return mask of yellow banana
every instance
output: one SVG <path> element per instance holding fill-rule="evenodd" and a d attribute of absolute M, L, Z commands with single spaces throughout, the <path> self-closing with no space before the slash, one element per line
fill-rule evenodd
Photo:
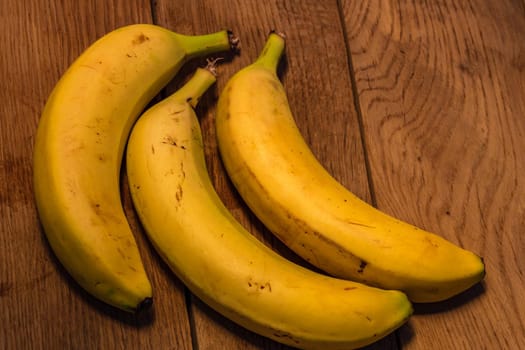
<path fill-rule="evenodd" d="M 294 264 L 271 250 L 242 227 L 223 204 L 215 191 L 208 174 L 205 161 L 200 127 L 193 109 L 200 97 L 215 80 L 214 75 L 204 69 L 198 69 L 194 76 L 179 90 L 144 113 L 133 128 L 127 147 L 126 163 L 129 185 L 135 208 L 148 236 L 156 249 L 172 270 L 194 294 L 216 310 L 246 328 L 277 341 L 297 347 L 311 349 L 347 349 L 366 345 L 379 339 L 403 324 L 412 312 L 411 304 L 403 293 L 396 291 L 387 291 L 319 274 Z"/>
<path fill-rule="evenodd" d="M 154 25 L 138 24 L 120 28 L 102 37 L 81 54 L 64 74 L 50 95 L 39 123 L 34 149 L 34 191 L 40 219 L 52 250 L 66 269 L 83 288 L 102 301 L 127 311 L 134 311 L 152 303 L 152 291 L 132 232 L 125 217 L 120 198 L 119 176 L 124 147 L 132 124 L 145 106 L 173 77 L 184 62 L 193 57 L 229 49 L 232 42 L 229 32 L 225 31 L 199 36 L 185 36 Z"/>
<path fill-rule="evenodd" d="M 383 288 L 403 290 L 413 302 L 431 302 L 443 300 L 462 292 L 484 278 L 484 265 L 480 257 L 438 236 L 387 215 L 357 197 L 339 183 L 322 167 L 309 148 L 296 125 L 288 103 L 285 91 L 276 74 L 276 67 L 285 46 L 284 38 L 272 32 L 257 60 L 234 75 L 221 93 L 218 101 L 216 125 L 219 148 L 226 170 L 243 199 L 264 224 L 289 247 L 309 262 L 334 276 L 358 281 Z"/>

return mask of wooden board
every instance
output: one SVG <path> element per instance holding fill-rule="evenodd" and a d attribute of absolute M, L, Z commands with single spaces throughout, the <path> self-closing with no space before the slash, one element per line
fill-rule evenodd
<path fill-rule="evenodd" d="M 206 94 L 198 108 L 203 132 L 208 166 L 218 193 L 235 216 L 266 244 L 297 263 L 307 265 L 271 236 L 247 209 L 227 178 L 217 153 L 214 128 L 216 98 L 230 76 L 257 56 L 271 28 L 287 33 L 286 55 L 279 71 L 300 129 L 318 158 L 337 179 L 363 199 L 400 218 L 437 233 L 483 256 L 487 266 L 487 281 L 452 300 L 432 305 L 416 305 L 416 313 L 403 328 L 368 349 L 525 349 L 524 266 L 525 187 L 524 174 L 525 98 L 525 7 L 522 1 L 479 0 L 426 2 L 393 0 L 339 1 L 242 1 L 94 0 L 86 1 L 2 0 L 0 28 L 5 36 L 0 43 L 0 218 L 0 349 L 284 349 L 288 348 L 250 332 L 222 317 L 189 293 L 151 248 L 134 213 L 123 172 L 122 190 L 123 202 L 154 288 L 155 307 L 151 313 L 140 318 L 121 313 L 94 300 L 76 285 L 55 258 L 40 227 L 32 193 L 32 149 L 38 120 L 49 93 L 68 65 L 91 43 L 109 30 L 131 23 L 156 23 L 183 34 L 199 34 L 229 28 L 241 39 L 241 53 L 220 65 L 217 85 Z M 202 60 L 188 64 L 165 91 L 176 89 Z"/>
<path fill-rule="evenodd" d="M 486 281 L 458 297 L 435 305 L 419 305 L 409 326 L 401 330 L 402 347 L 408 349 L 519 349 L 525 347 L 524 261 L 525 251 L 524 228 L 525 191 L 523 179 L 525 139 L 524 46 L 525 24 L 523 3 L 514 1 L 449 1 L 429 2 L 373 1 L 343 1 L 346 35 L 351 54 L 365 141 L 366 154 L 369 161 L 375 201 L 379 208 L 412 223 L 438 233 L 483 257 L 487 271 Z"/>

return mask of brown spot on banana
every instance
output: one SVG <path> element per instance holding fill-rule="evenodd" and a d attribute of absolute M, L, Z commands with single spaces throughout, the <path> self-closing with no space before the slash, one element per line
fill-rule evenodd
<path fill-rule="evenodd" d="M 363 260 L 361 260 L 359 267 L 359 269 L 357 271 L 358 273 L 363 274 L 365 267 L 366 269 L 367 263 L 367 262 Z"/>
<path fill-rule="evenodd" d="M 170 145 L 181 148 L 181 149 L 186 150 L 186 146 L 178 143 L 177 142 L 174 138 L 170 136 L 166 136 L 162 142 L 162 143 Z"/>
<path fill-rule="evenodd" d="M 440 246 L 439 244 L 434 241 L 431 237 L 425 236 L 425 240 L 427 244 L 428 243 L 429 246 L 435 248 L 439 248 Z"/>
<path fill-rule="evenodd" d="M 178 118 L 177 115 L 185 111 L 183 110 L 185 109 L 176 109 L 178 110 L 173 110 L 168 112 L 170 116 L 176 116 L 172 118 L 173 121 L 177 123 L 180 122 L 179 116 Z"/>
<path fill-rule="evenodd" d="M 132 40 L 132 44 L 135 45 L 139 45 L 145 42 L 150 40 L 150 38 L 145 35 L 146 34 L 140 33 L 139 35 Z"/>
<path fill-rule="evenodd" d="M 287 338 L 291 341 L 292 341 L 296 344 L 300 344 L 300 341 L 294 338 L 290 333 L 283 331 L 275 329 L 272 329 L 273 333 L 271 334 L 277 338 Z"/>
<path fill-rule="evenodd" d="M 118 225 L 122 223 L 122 219 L 119 215 L 114 213 L 111 209 L 109 210 L 105 209 L 101 203 L 97 201 L 92 199 L 90 201 L 90 205 L 93 211 L 94 215 L 92 218 L 92 224 L 106 224 L 111 222 Z"/>
<path fill-rule="evenodd" d="M 259 292 L 266 291 L 270 293 L 272 292 L 272 287 L 270 282 L 268 281 L 262 283 L 255 281 L 254 281 L 250 278 L 247 282 L 247 284 L 250 290 L 252 291 Z"/>
<path fill-rule="evenodd" d="M 362 223 L 349 220 L 345 220 L 345 222 L 351 225 L 359 226 L 364 227 L 370 228 L 374 229 L 375 227 L 376 226 L 369 225 Z"/>
<path fill-rule="evenodd" d="M 175 196 L 177 203 L 180 203 L 182 201 L 183 195 L 183 189 L 181 184 L 180 183 L 177 185 L 177 189 L 175 195 Z"/>
<path fill-rule="evenodd" d="M 367 315 L 360 312 L 355 312 L 355 314 L 363 318 L 369 322 L 372 322 L 372 319 Z"/>
<path fill-rule="evenodd" d="M 126 255 L 120 247 L 119 248 L 118 246 L 117 251 L 122 258 L 125 259 L 126 257 Z"/>
<path fill-rule="evenodd" d="M 162 142 L 164 144 L 168 144 L 173 146 L 177 146 L 177 142 L 176 141 L 173 137 L 170 136 L 166 136 Z"/>
<path fill-rule="evenodd" d="M 100 215 L 101 214 L 100 205 L 99 203 L 92 203 L 92 207 L 94 211 L 97 215 Z"/>
<path fill-rule="evenodd" d="M 180 172 L 182 181 L 186 178 L 186 174 L 184 168 L 184 164 L 181 160 L 180 165 Z"/>

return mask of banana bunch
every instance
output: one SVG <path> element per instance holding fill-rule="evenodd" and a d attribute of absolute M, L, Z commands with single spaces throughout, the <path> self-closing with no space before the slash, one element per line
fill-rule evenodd
<path fill-rule="evenodd" d="M 276 74 L 276 69 L 285 44 L 282 36 L 272 32 L 257 60 L 234 75 L 228 82 L 219 98 L 216 122 L 216 131 L 221 157 L 231 180 L 246 203 L 256 215 L 275 235 L 300 256 L 333 276 L 358 281 L 382 288 L 401 290 L 414 302 L 434 302 L 449 298 L 465 290 L 484 278 L 484 265 L 480 257 L 455 245 L 439 236 L 408 224 L 383 213 L 357 197 L 336 181 L 318 161 L 312 153 L 296 125 L 283 87 Z"/>
<path fill-rule="evenodd" d="M 34 193 L 41 223 L 52 249 L 65 268 L 82 287 L 98 299 L 127 311 L 136 311 L 151 304 L 152 290 L 143 266 L 135 240 L 124 213 L 120 197 L 119 177 L 124 148 L 132 125 L 145 106 L 174 76 L 184 63 L 191 58 L 230 49 L 237 41 L 226 31 L 198 36 L 185 36 L 154 25 L 140 24 L 122 27 L 102 37 L 81 54 L 64 74 L 50 95 L 39 123 L 34 148 Z"/>
<path fill-rule="evenodd" d="M 34 151 L 34 190 L 39 217 L 53 252 L 79 285 L 100 300 L 126 311 L 138 311 L 152 303 L 152 288 L 121 204 L 119 176 L 125 148 L 126 168 L 133 204 L 150 242 L 172 270 L 194 294 L 223 315 L 258 334 L 295 347 L 309 349 L 346 349 L 364 346 L 381 339 L 405 323 L 412 313 L 412 302 L 432 302 L 450 298 L 483 279 L 485 271 L 480 257 L 438 236 L 388 216 L 356 197 L 341 185 L 318 163 L 296 126 L 276 70 L 285 46 L 284 36 L 271 33 L 258 59 L 232 76 L 219 97 L 216 122 L 218 144 L 228 175 L 249 207 L 276 236 L 305 259 L 331 275 L 324 275 L 294 264 L 264 245 L 234 219 L 215 191 L 206 168 L 200 127 L 194 109 L 201 97 L 216 81 L 213 61 L 206 69 L 200 68 L 178 91 L 142 112 L 144 108 L 190 58 L 232 49 L 238 43 L 227 30 L 199 36 L 184 36 L 151 24 L 125 26 L 105 35 L 86 50 L 64 74 L 49 97 L 38 127 Z"/>
<path fill-rule="evenodd" d="M 258 240 L 236 221 L 217 195 L 207 172 L 199 123 L 193 109 L 200 97 L 215 81 L 215 76 L 206 69 L 198 69 L 193 77 L 175 93 L 152 107 L 143 114 L 134 127 L 127 145 L 126 166 L 132 199 L 139 217 L 152 244 L 172 270 L 195 295 L 219 312 L 248 329 L 275 340 L 296 347 L 312 349 L 346 349 L 363 346 L 383 337 L 404 323 L 412 312 L 411 304 L 402 292 L 384 290 L 319 274 L 286 260 Z"/>

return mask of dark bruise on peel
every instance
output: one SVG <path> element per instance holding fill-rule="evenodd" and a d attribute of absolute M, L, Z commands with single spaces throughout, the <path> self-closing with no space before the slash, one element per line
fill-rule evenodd
<path fill-rule="evenodd" d="M 139 45 L 145 42 L 150 40 L 149 37 L 148 37 L 142 33 L 140 33 L 134 40 L 133 38 L 132 44 L 137 45 Z"/>
<path fill-rule="evenodd" d="M 272 288 L 270 283 L 269 281 L 264 283 L 255 282 L 251 280 L 250 279 L 247 283 L 249 288 L 255 287 L 253 288 L 263 291 L 265 290 L 271 293 L 272 292 Z"/>
<path fill-rule="evenodd" d="M 162 142 L 163 144 L 167 144 L 175 146 L 177 146 L 177 144 L 175 140 L 170 136 L 166 136 Z"/>
<path fill-rule="evenodd" d="M 363 318 L 367 320 L 368 322 L 372 322 L 373 321 L 371 317 L 367 315 L 362 313 L 362 312 L 355 311 L 354 313 L 358 316 Z"/>
<path fill-rule="evenodd" d="M 98 203 L 94 203 L 93 202 L 92 207 L 95 213 L 99 216 L 101 215 L 100 204 Z"/>
<path fill-rule="evenodd" d="M 179 145 L 175 140 L 175 139 L 170 136 L 166 136 L 162 142 L 164 144 L 168 144 L 173 146 L 178 147 L 184 150 L 187 148 L 183 145 Z"/>
<path fill-rule="evenodd" d="M 260 288 L 262 290 L 266 288 L 267 287 L 268 287 L 268 291 L 270 292 L 272 291 L 271 286 L 271 285 L 268 281 L 265 285 L 261 285 Z"/>
<path fill-rule="evenodd" d="M 180 184 L 178 184 L 176 193 L 175 194 L 176 201 L 180 203 L 183 197 L 183 192 L 182 185 Z"/>
<path fill-rule="evenodd" d="M 360 268 L 356 271 L 361 274 L 362 274 L 367 265 L 367 262 L 363 260 L 361 260 L 359 267 Z"/>
<path fill-rule="evenodd" d="M 186 176 L 186 174 L 184 168 L 184 162 L 181 161 L 180 164 L 180 172 L 182 180 L 183 181 L 185 180 Z"/>
<path fill-rule="evenodd" d="M 273 335 L 277 338 L 286 338 L 292 341 L 296 344 L 300 344 L 301 342 L 293 337 L 290 333 L 282 331 L 276 330 L 274 330 Z"/>

